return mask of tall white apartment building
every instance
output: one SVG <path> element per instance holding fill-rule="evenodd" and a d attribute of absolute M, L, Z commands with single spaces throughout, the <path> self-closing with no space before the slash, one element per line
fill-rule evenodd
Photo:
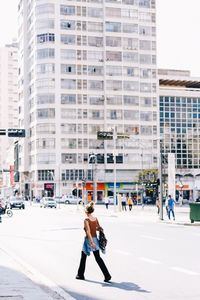
<path fill-rule="evenodd" d="M 117 153 L 117 187 L 125 191 L 137 180 L 138 171 L 142 168 L 151 168 L 157 166 L 157 143 L 156 139 L 158 132 L 157 81 L 156 60 L 156 17 L 155 0 L 84 0 L 80 1 L 58 0 L 20 0 L 19 5 L 19 86 L 20 90 L 19 95 L 20 127 L 26 129 L 27 137 L 20 141 L 19 152 L 19 169 L 22 182 L 28 181 L 35 196 L 54 189 L 53 193 L 58 195 L 69 192 L 75 184 L 81 183 L 82 179 L 86 178 L 86 188 L 88 192 L 92 189 L 92 176 L 96 173 L 98 195 L 99 199 L 107 192 L 112 192 L 113 186 L 113 153 Z M 97 131 L 110 131 L 115 128 L 116 132 L 130 135 L 129 139 L 121 139 L 105 141 L 97 139 Z M 97 164 L 92 166 L 89 157 L 91 153 L 97 154 Z"/>
<path fill-rule="evenodd" d="M 18 72 L 17 57 L 18 59 L 17 53 L 18 51 L 17 44 L 14 42 L 12 43 L 0 48 L 0 129 L 18 128 L 18 95 L 17 78 Z M 1 171 L 4 168 L 8 169 L 9 165 L 6 162 L 6 156 L 7 150 L 13 141 L 14 139 L 8 138 L 7 134 L 0 136 L 0 167 Z"/>

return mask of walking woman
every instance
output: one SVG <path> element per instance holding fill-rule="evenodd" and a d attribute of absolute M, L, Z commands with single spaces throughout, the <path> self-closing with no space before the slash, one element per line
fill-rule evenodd
<path fill-rule="evenodd" d="M 87 216 L 87 217 L 84 221 L 84 228 L 86 235 L 83 246 L 81 254 L 81 258 L 77 276 L 76 275 L 76 279 L 84 280 L 85 279 L 84 275 L 86 262 L 86 258 L 90 255 L 90 252 L 93 252 L 95 259 L 101 270 L 104 276 L 104 282 L 108 282 L 111 280 L 111 276 L 103 260 L 100 256 L 99 250 L 100 250 L 96 232 L 100 229 L 100 226 L 98 221 L 97 218 L 92 215 L 94 211 L 94 203 L 90 202 L 86 207 L 85 211 Z"/>

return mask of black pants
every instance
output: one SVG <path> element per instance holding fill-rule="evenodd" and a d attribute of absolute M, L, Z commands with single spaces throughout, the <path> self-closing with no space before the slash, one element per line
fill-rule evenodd
<path fill-rule="evenodd" d="M 99 250 L 95 251 L 93 251 L 93 252 L 95 259 L 101 270 L 104 275 L 105 279 L 106 278 L 110 277 L 110 275 L 106 266 L 103 260 L 100 256 Z M 84 275 L 85 270 L 86 262 L 87 255 L 82 251 L 81 253 L 81 257 L 80 264 L 78 271 L 78 276 L 83 277 Z"/>

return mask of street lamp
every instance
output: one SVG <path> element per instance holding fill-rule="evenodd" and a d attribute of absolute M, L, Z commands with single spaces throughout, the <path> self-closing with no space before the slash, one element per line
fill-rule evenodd
<path fill-rule="evenodd" d="M 93 184 L 93 200 L 95 204 L 97 200 L 97 198 L 96 200 L 97 196 L 97 187 L 96 172 L 97 156 L 97 155 L 93 153 L 89 155 L 89 164 L 91 159 L 92 159 L 92 168 Z"/>

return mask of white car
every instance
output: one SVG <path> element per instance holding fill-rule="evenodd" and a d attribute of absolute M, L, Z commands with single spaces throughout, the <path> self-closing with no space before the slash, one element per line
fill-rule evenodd
<path fill-rule="evenodd" d="M 53 208 L 53 207 L 55 208 L 57 207 L 57 203 L 53 197 L 43 197 L 40 202 L 40 207 L 44 207 L 44 208 L 48 207 Z"/>
<path fill-rule="evenodd" d="M 68 196 L 63 197 L 64 203 L 67 204 L 77 204 L 77 197 L 73 195 L 66 195 Z M 82 198 L 78 197 L 78 204 L 81 204 L 82 202 Z"/>

